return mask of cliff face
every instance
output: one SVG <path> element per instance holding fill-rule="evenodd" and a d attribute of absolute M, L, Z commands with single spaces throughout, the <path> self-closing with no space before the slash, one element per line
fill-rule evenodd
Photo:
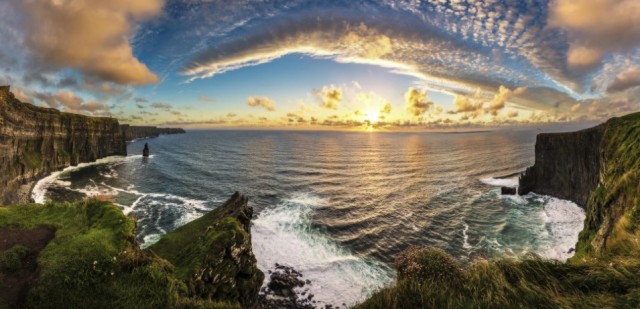
<path fill-rule="evenodd" d="M 83 162 L 89 162 L 104 157 L 114 155 L 126 155 L 126 145 L 117 120 L 109 118 L 98 118 L 60 112 L 54 109 L 37 107 L 33 105 L 23 103 L 16 99 L 7 86 L 2 86 L 0 92 L 0 203 L 5 205 L 27 200 L 32 181 L 42 177 L 54 171 Z"/>
<path fill-rule="evenodd" d="M 535 150 L 535 165 L 527 169 L 520 179 L 519 195 L 533 192 L 550 195 L 573 201 L 586 209 L 585 226 L 579 237 L 574 259 L 593 258 L 600 258 L 604 256 L 624 256 L 640 254 L 640 244 L 635 241 L 640 235 L 640 153 L 640 112 L 618 118 L 614 118 L 596 127 L 576 132 L 538 135 Z"/>
<path fill-rule="evenodd" d="M 160 128 L 153 126 L 139 126 L 121 125 L 122 134 L 123 134 L 126 141 L 130 141 L 135 139 L 151 137 L 156 137 L 160 135 L 171 134 L 181 134 L 186 132 L 180 128 Z"/>
<path fill-rule="evenodd" d="M 522 195 L 531 192 L 553 196 L 575 202 L 582 207 L 586 207 L 589 196 L 597 186 L 599 179 L 599 173 L 602 159 L 600 146 L 605 129 L 605 125 L 601 125 L 576 132 L 539 134 L 536 139 L 535 152 L 535 165 L 528 168 L 520 178 L 518 193 Z"/>
<path fill-rule="evenodd" d="M 187 283 L 189 296 L 203 299 L 221 301 L 238 302 L 245 308 L 257 307 L 256 303 L 259 289 L 264 279 L 264 274 L 256 267 L 256 259 L 252 251 L 250 228 L 250 221 L 252 214 L 252 209 L 247 206 L 247 198 L 237 192 L 222 205 L 202 217 L 187 224 L 164 236 L 160 241 L 148 249 L 174 264 L 176 276 Z"/>

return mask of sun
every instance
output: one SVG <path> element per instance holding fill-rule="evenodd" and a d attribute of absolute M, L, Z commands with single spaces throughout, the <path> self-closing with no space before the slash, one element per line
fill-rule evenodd
<path fill-rule="evenodd" d="M 366 119 L 370 124 L 377 123 L 379 120 L 379 112 L 377 111 L 370 111 L 366 113 Z"/>

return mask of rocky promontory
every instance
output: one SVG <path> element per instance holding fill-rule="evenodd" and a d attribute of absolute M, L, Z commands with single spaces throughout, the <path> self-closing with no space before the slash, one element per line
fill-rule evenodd
<path fill-rule="evenodd" d="M 120 127 L 126 141 L 130 141 L 143 138 L 157 137 L 161 135 L 176 134 L 181 134 L 186 133 L 184 129 L 178 128 L 160 128 L 153 126 L 131 126 L 123 123 Z"/>
<path fill-rule="evenodd" d="M 125 125 L 120 125 L 116 119 L 105 117 L 90 117 L 82 115 L 61 112 L 56 109 L 39 107 L 19 101 L 10 91 L 9 86 L 0 86 L 0 205 L 5 205 L 29 202 L 31 189 L 35 181 L 55 171 L 84 162 L 91 162 L 104 157 L 116 155 L 126 155 L 126 141 L 138 138 L 153 137 L 163 134 L 185 133 L 183 129 L 173 128 L 141 127 Z"/>
<path fill-rule="evenodd" d="M 215 301 L 224 301 L 241 304 L 243 308 L 257 307 L 258 293 L 264 279 L 264 275 L 257 267 L 251 244 L 250 223 L 253 211 L 247 204 L 248 199 L 237 192 L 222 205 L 201 217 L 165 235 L 160 241 L 148 249 L 168 261 L 175 267 L 175 275 L 186 283 L 188 292 L 191 297 Z"/>

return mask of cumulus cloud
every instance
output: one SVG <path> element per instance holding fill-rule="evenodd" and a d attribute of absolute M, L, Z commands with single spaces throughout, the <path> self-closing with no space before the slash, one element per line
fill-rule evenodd
<path fill-rule="evenodd" d="M 510 118 L 514 118 L 518 116 L 519 114 L 519 112 L 517 111 L 509 111 L 507 115 Z"/>
<path fill-rule="evenodd" d="M 267 110 L 272 112 L 276 110 L 275 105 L 273 101 L 267 97 L 248 97 L 247 102 L 248 105 L 252 107 L 262 107 L 266 109 Z"/>
<path fill-rule="evenodd" d="M 26 0 L 14 5 L 23 14 L 26 31 L 24 42 L 30 55 L 43 66 L 55 69 L 74 68 L 88 76 L 120 84 L 143 85 L 157 82 L 158 78 L 148 67 L 135 58 L 129 38 L 133 33 L 136 23 L 146 20 L 160 14 L 164 0 L 144 0 L 136 1 L 120 0 L 108 1 L 96 0 L 74 1 L 69 0 L 53 1 Z"/>
<path fill-rule="evenodd" d="M 203 102 L 211 104 L 215 102 L 215 100 L 207 96 L 203 95 L 202 95 L 198 97 L 199 100 Z"/>
<path fill-rule="evenodd" d="M 55 93 L 35 92 L 33 96 L 50 107 L 62 109 L 63 111 L 73 113 L 97 115 L 108 113 L 108 106 L 102 103 L 92 100 L 85 101 L 83 98 L 76 95 L 70 91 L 59 91 Z"/>
<path fill-rule="evenodd" d="M 380 113 L 385 114 L 390 114 L 392 110 L 392 106 L 391 104 L 387 102 L 382 108 L 380 111 Z"/>
<path fill-rule="evenodd" d="M 605 53 L 616 51 L 625 51 L 640 44 L 640 24 L 637 20 L 640 13 L 640 1 L 634 0 L 557 0 L 551 2 L 549 9 L 549 26 L 562 28 L 568 31 L 572 40 L 568 58 L 568 64 L 574 67 L 583 68 L 592 68 L 599 65 Z"/>
<path fill-rule="evenodd" d="M 635 66 L 627 69 L 623 71 L 616 75 L 615 79 L 607 88 L 607 92 L 611 93 L 615 92 L 619 92 L 631 88 L 635 87 L 640 86 L 640 67 Z"/>
<path fill-rule="evenodd" d="M 404 95 L 405 103 L 410 113 L 415 117 L 424 115 L 430 109 L 434 106 L 434 103 L 428 99 L 426 90 L 421 91 L 411 86 Z"/>
<path fill-rule="evenodd" d="M 343 93 L 342 89 L 332 85 L 329 86 L 324 86 L 322 89 L 316 90 L 316 94 L 320 102 L 320 105 L 325 108 L 335 110 L 339 107 L 342 101 Z"/>
<path fill-rule="evenodd" d="M 499 112 L 505 107 L 505 103 L 514 95 L 520 95 L 526 92 L 527 88 L 525 87 L 520 87 L 513 90 L 513 91 L 506 87 L 501 85 L 489 105 L 486 109 L 486 112 L 494 116 L 498 115 Z"/>
<path fill-rule="evenodd" d="M 139 97 L 136 97 L 134 100 L 135 102 L 140 103 L 147 103 L 148 101 L 147 99 Z"/>

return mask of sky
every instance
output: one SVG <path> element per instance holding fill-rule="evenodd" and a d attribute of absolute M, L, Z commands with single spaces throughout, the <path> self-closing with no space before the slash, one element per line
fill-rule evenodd
<path fill-rule="evenodd" d="M 570 122 L 599 121 L 640 110 L 640 0 L 513 0 L 361 1 L 141 0 L 6 0 L 0 2 L 0 84 L 10 84 L 15 95 L 23 101 L 68 112 L 117 118 L 123 123 L 194 128 L 256 128 L 394 130 L 420 130 L 501 127 Z"/>

